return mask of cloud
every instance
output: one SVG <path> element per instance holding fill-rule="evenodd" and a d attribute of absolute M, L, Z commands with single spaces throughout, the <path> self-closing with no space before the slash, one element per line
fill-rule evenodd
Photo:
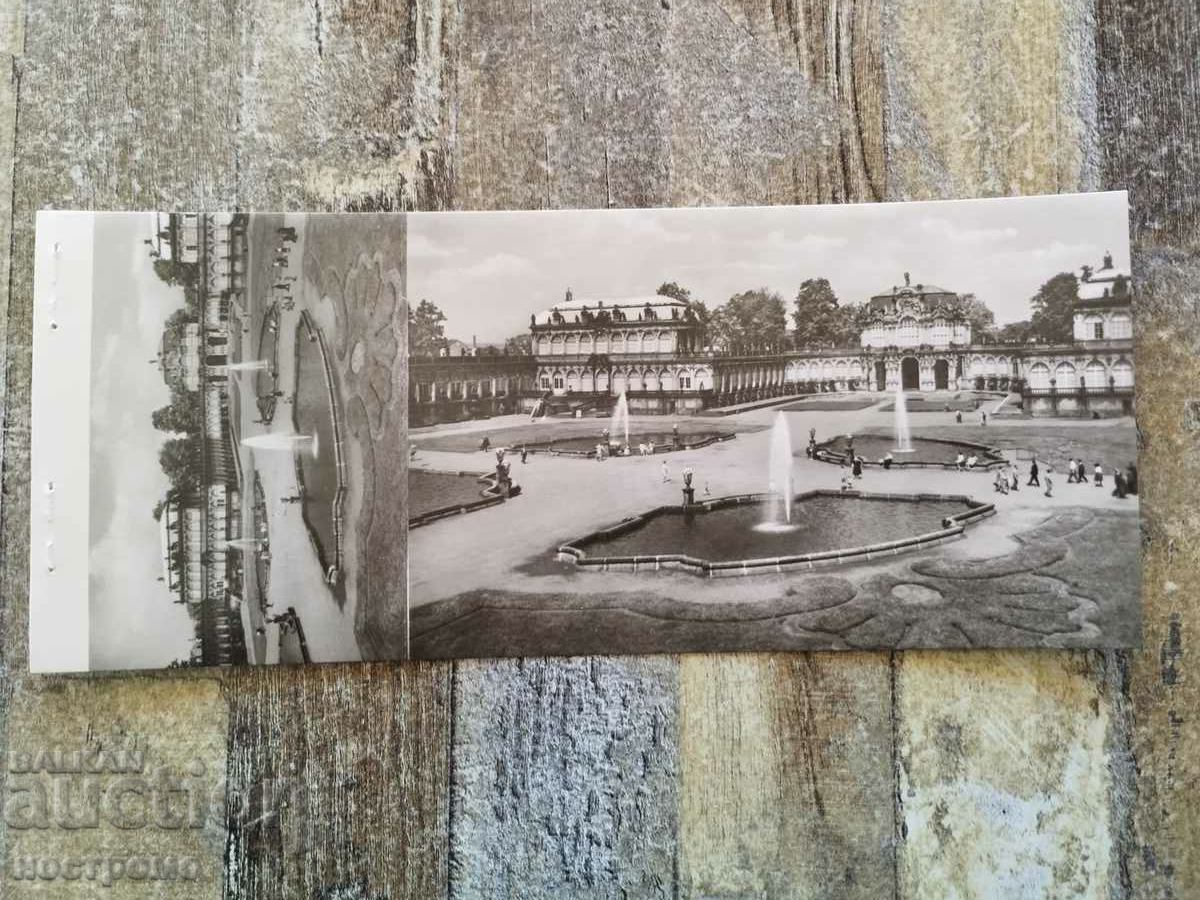
<path fill-rule="evenodd" d="M 406 253 L 407 258 L 410 262 L 414 260 L 430 260 L 443 259 L 452 255 L 452 250 L 432 240 L 424 234 L 416 233 L 410 228 L 407 236 Z"/>

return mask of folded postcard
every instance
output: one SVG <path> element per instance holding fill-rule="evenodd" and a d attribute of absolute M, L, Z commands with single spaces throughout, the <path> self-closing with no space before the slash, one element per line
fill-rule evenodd
<path fill-rule="evenodd" d="M 797 207 L 377 214 L 41 213 L 36 243 L 30 629 L 31 669 L 55 671 L 445 657 L 859 648 L 1130 647 L 1140 642 L 1140 558 L 1133 309 L 1126 194 L 1116 192 L 992 200 Z"/>

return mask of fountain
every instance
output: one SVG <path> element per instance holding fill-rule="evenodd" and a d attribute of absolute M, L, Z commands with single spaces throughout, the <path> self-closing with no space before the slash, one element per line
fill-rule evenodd
<path fill-rule="evenodd" d="M 317 435 L 268 433 L 242 438 L 241 444 L 254 450 L 279 451 L 286 451 L 297 452 L 302 448 L 307 447 L 313 458 L 317 458 L 318 452 Z"/>
<path fill-rule="evenodd" d="M 226 540 L 226 546 L 230 548 L 256 551 L 265 547 L 267 541 L 262 538 L 244 537 Z"/>
<path fill-rule="evenodd" d="M 269 363 L 265 360 L 260 359 L 258 360 L 229 363 L 226 367 L 228 371 L 233 372 L 266 371 L 269 367 Z"/>
<path fill-rule="evenodd" d="M 895 427 L 895 446 L 892 452 L 897 453 L 912 453 L 913 449 L 910 432 L 905 393 L 902 386 L 898 381 L 896 388 L 894 405 Z"/>
<path fill-rule="evenodd" d="M 629 448 L 629 422 L 628 403 L 626 394 L 623 390 L 614 407 L 609 430 L 609 438 L 610 446 L 616 442 L 618 434 L 623 435 L 623 442 L 620 447 Z"/>
<path fill-rule="evenodd" d="M 790 432 L 784 413 L 777 412 L 770 436 L 769 473 L 768 492 L 775 501 L 764 505 L 765 516 L 760 528 L 764 530 L 787 530 L 792 528 L 792 507 L 794 494 L 792 472 L 793 459 Z"/>

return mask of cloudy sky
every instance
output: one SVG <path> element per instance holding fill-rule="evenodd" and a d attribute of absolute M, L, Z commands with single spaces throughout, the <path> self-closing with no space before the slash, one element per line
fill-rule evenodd
<path fill-rule="evenodd" d="M 568 286 L 578 299 L 648 295 L 664 281 L 677 281 L 712 308 L 739 291 L 765 286 L 780 293 L 790 304 L 802 280 L 825 276 L 842 302 L 860 302 L 903 281 L 903 272 L 911 272 L 912 283 L 934 284 L 957 293 L 973 293 L 991 307 L 999 324 L 1029 317 L 1029 299 L 1053 274 L 1099 263 L 1108 249 L 1119 267 L 1129 266 L 1127 204 L 1123 192 L 996 200 L 758 208 L 413 214 L 409 219 L 407 284 L 411 304 L 429 298 L 447 315 L 447 336 L 495 343 L 527 330 L 530 315 L 560 300 Z"/>
<path fill-rule="evenodd" d="M 89 620 L 91 667 L 97 669 L 159 666 L 189 656 L 193 628 L 184 607 L 174 604 L 164 582 L 158 580 L 163 572 L 159 523 L 152 518 L 153 507 L 169 484 L 156 458 L 166 436 L 151 426 L 151 411 L 169 402 L 169 392 L 157 367 L 150 364 L 158 349 L 164 320 L 183 303 L 183 288 L 168 286 L 155 276 L 143 239 L 153 235 L 156 220 L 152 213 L 97 214 L 94 233 L 91 437 Z"/>

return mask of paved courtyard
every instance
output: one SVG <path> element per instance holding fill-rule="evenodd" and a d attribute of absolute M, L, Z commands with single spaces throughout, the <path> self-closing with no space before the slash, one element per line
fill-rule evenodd
<path fill-rule="evenodd" d="M 1028 462 L 1020 458 L 1021 490 L 1003 496 L 993 491 L 992 473 L 868 468 L 856 488 L 868 492 L 923 492 L 965 494 L 996 505 L 998 514 L 969 527 L 961 541 L 876 562 L 779 575 L 707 579 L 684 573 L 586 572 L 554 558 L 559 544 L 653 507 L 680 503 L 683 467 L 695 469 L 696 499 L 767 490 L 768 433 L 777 411 L 764 409 L 716 419 L 679 419 L 680 427 L 736 430 L 735 440 L 649 458 L 584 459 L 531 455 L 526 465 L 513 457 L 512 476 L 523 492 L 509 502 L 412 530 L 409 541 L 412 648 L 416 656 L 540 654 L 833 647 L 1124 646 L 1137 638 L 1139 581 L 1137 499 L 1113 497 L 1111 474 L 1101 488 L 1066 483 L 1064 468 L 1068 455 L 1122 469 L 1137 457 L 1132 421 L 993 418 L 983 428 L 976 413 L 921 412 L 912 414 L 913 436 L 954 437 L 998 446 L 1012 459 L 1036 452 L 1043 473 L 1053 466 L 1054 496 L 1026 486 Z M 819 442 L 840 434 L 888 433 L 892 427 L 891 396 L 880 395 L 869 408 L 785 411 L 794 449 L 794 489 L 837 489 L 847 469 L 807 459 L 803 450 L 812 427 Z M 494 443 L 520 444 L 519 434 L 544 435 L 548 426 L 516 416 L 413 430 L 414 467 L 435 471 L 488 471 L 495 456 L 467 449 L 487 434 Z M 551 423 L 555 431 L 602 432 L 606 419 Z M 669 428 L 673 420 L 657 417 L 633 420 L 633 431 Z M 981 408 L 994 412 L 1003 400 L 993 396 Z M 672 481 L 662 482 L 664 460 Z"/>

